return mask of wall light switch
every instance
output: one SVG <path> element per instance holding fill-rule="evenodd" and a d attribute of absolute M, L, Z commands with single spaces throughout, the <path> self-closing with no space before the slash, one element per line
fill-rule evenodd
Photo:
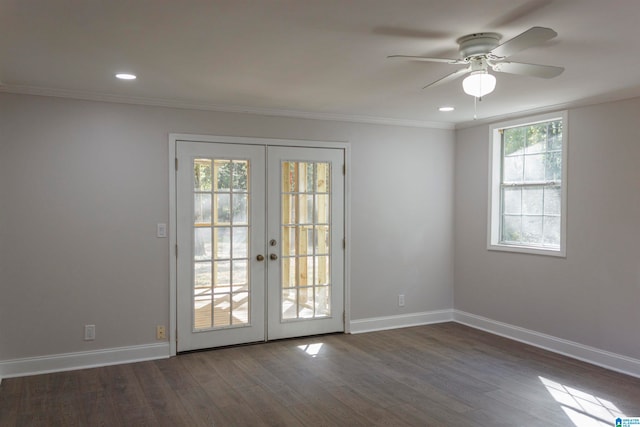
<path fill-rule="evenodd" d="M 157 237 L 160 238 L 166 238 L 167 236 L 167 224 L 165 223 L 158 223 L 157 226 Z"/>
<path fill-rule="evenodd" d="M 95 325 L 85 325 L 84 334 L 84 340 L 86 341 L 90 341 L 95 340 Z"/>

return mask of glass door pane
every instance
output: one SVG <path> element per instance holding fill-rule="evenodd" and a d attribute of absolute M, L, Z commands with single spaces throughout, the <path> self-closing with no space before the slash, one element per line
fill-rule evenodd
<path fill-rule="evenodd" d="M 315 162 L 283 161 L 281 166 L 282 176 L 281 183 L 282 217 L 280 226 L 282 239 L 281 278 L 282 293 L 281 310 L 281 320 L 326 317 L 331 315 L 330 292 L 330 247 L 328 243 L 330 236 L 330 198 L 327 190 L 330 186 L 330 176 L 331 164 L 327 162 Z"/>
<path fill-rule="evenodd" d="M 193 258 L 193 330 L 197 331 L 222 327 L 242 326 L 249 323 L 249 309 L 248 252 L 247 247 L 250 236 L 250 227 L 247 221 L 249 208 L 249 178 L 250 170 L 249 161 L 199 157 L 193 160 L 194 241 Z"/>

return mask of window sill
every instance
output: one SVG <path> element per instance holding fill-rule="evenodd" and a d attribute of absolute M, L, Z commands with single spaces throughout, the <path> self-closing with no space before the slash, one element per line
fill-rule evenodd
<path fill-rule="evenodd" d="M 518 253 L 537 255 L 549 256 L 562 258 L 566 258 L 566 251 L 564 248 L 556 249 L 549 249 L 534 247 L 513 245 L 501 244 L 490 244 L 487 246 L 487 250 L 496 251 Z"/>

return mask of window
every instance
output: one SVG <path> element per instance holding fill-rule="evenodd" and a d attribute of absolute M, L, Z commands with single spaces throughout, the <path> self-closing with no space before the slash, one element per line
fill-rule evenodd
<path fill-rule="evenodd" d="M 565 256 L 566 232 L 566 206 L 567 116 L 566 112 L 538 116 L 499 124 L 491 126 L 490 161 L 489 238 L 488 249 L 559 256 Z"/>

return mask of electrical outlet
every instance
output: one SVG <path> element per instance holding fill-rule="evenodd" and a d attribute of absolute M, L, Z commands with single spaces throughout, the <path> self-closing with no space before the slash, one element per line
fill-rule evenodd
<path fill-rule="evenodd" d="M 95 340 L 95 325 L 85 325 L 84 330 L 84 340 L 87 341 Z"/>
<path fill-rule="evenodd" d="M 158 325 L 156 329 L 156 339 L 159 340 L 165 340 L 166 338 L 166 333 L 165 326 L 159 325 Z"/>
<path fill-rule="evenodd" d="M 403 294 L 399 294 L 398 297 L 398 306 L 400 307 L 404 307 L 405 305 L 405 295 Z"/>

